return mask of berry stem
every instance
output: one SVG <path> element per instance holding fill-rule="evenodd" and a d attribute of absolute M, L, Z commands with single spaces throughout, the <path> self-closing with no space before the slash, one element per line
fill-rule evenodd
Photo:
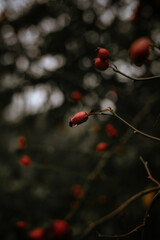
<path fill-rule="evenodd" d="M 153 177 L 151 174 L 151 173 L 148 167 L 148 163 L 146 160 L 145 162 L 142 156 L 140 156 L 140 159 L 144 166 L 148 174 L 148 179 L 149 179 L 159 186 L 160 186 L 160 183 L 154 178 Z"/>
<path fill-rule="evenodd" d="M 101 111 L 93 112 L 89 113 L 88 116 L 91 115 L 106 115 L 110 113 L 112 113 L 112 115 L 113 115 L 121 121 L 127 125 L 132 129 L 134 130 L 134 133 L 138 133 L 142 135 L 151 139 L 153 139 L 157 141 L 160 141 L 160 138 L 150 135 L 139 130 L 125 120 L 113 111 L 113 109 L 109 107 L 108 109 L 105 109 Z"/>
<path fill-rule="evenodd" d="M 113 71 L 122 75 L 125 76 L 125 77 L 135 81 L 142 81 L 147 80 L 156 79 L 160 78 L 160 75 L 153 76 L 149 77 L 141 78 L 132 77 L 120 71 L 117 67 L 117 66 L 112 63 L 113 64 L 109 66 Z"/>

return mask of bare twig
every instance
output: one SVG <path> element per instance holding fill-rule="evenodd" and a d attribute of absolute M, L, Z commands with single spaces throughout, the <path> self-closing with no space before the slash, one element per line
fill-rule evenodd
<path fill-rule="evenodd" d="M 88 235 L 91 231 L 93 231 L 94 228 L 103 223 L 109 220 L 120 213 L 122 211 L 131 203 L 144 195 L 145 195 L 151 192 L 158 191 L 160 188 L 160 186 L 159 186 L 152 188 L 143 190 L 136 194 L 131 197 L 123 203 L 117 208 L 111 212 L 95 221 L 90 223 L 86 229 L 84 230 L 82 235 L 80 239 L 82 239 Z"/>
<path fill-rule="evenodd" d="M 71 209 L 66 216 L 65 219 L 68 221 L 76 214 L 82 205 L 86 197 L 86 196 L 91 184 L 92 184 L 95 175 L 100 174 L 105 165 L 107 161 L 115 152 L 115 147 L 113 146 L 112 148 L 108 149 L 108 151 L 103 153 L 103 154 L 95 167 L 88 176 L 82 188 L 84 193 L 82 198 L 78 199 L 77 200 L 75 206 L 76 204 L 76 207 Z M 141 120 L 150 110 L 154 102 L 157 100 L 158 96 L 153 95 L 150 99 L 149 99 L 139 113 L 134 117 L 133 122 L 135 125 L 139 125 L 138 124 Z M 122 143 L 120 144 L 125 144 L 130 139 L 131 135 L 129 130 L 127 130 L 124 134 L 119 140 Z M 104 111 L 106 112 L 100 111 L 96 112 L 92 112 L 88 114 L 89 116 L 92 115 L 106 115 L 108 111 L 109 114 L 111 114 L 108 109 Z"/>
<path fill-rule="evenodd" d="M 145 224 L 143 222 L 142 224 L 138 226 L 130 231 L 124 234 L 114 235 L 105 235 L 98 233 L 98 237 L 101 238 L 105 238 L 116 239 L 125 238 L 136 232 L 140 230 L 144 227 Z"/>
<path fill-rule="evenodd" d="M 150 172 L 150 171 L 148 167 L 148 162 L 147 161 L 143 161 L 145 160 L 141 157 L 143 156 L 140 156 L 140 159 L 144 166 L 148 174 L 148 179 L 149 179 L 159 186 L 160 186 L 160 183 L 154 178 L 153 177 Z"/>
<path fill-rule="evenodd" d="M 100 111 L 94 112 L 89 113 L 89 115 L 107 115 L 108 113 L 112 113 L 112 115 L 113 115 L 128 126 L 135 131 L 134 132 L 134 133 L 138 133 L 148 138 L 158 141 L 160 141 L 160 138 L 150 135 L 139 130 L 125 120 L 113 111 L 113 109 L 109 107 L 110 108 L 105 109 Z"/>
<path fill-rule="evenodd" d="M 135 81 L 142 81 L 146 80 L 159 79 L 160 77 L 160 75 L 153 76 L 149 77 L 141 78 L 132 77 L 122 72 L 118 69 L 116 65 L 112 64 L 111 66 L 110 64 L 110 67 L 113 71 L 122 75 L 125 76 L 125 77 Z"/>

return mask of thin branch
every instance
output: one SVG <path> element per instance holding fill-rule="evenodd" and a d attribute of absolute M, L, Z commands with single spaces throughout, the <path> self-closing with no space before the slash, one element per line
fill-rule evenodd
<path fill-rule="evenodd" d="M 66 216 L 65 219 L 68 221 L 76 214 L 82 205 L 86 197 L 86 196 L 91 184 L 92 184 L 95 175 L 100 174 L 105 165 L 107 160 L 115 153 L 115 147 L 111 147 L 113 148 L 108 149 L 108 151 L 103 153 L 103 154 L 100 160 L 93 170 L 89 174 L 82 188 L 84 193 L 82 198 L 76 200 L 76 207 L 71 209 Z M 135 125 L 139 125 L 138 124 L 150 110 L 152 105 L 158 98 L 159 97 L 154 94 L 146 103 L 145 105 L 138 114 L 134 117 L 133 122 Z M 130 139 L 131 135 L 130 136 L 128 129 L 124 134 L 119 140 L 122 144 L 124 144 Z M 107 108 L 105 111 L 106 112 L 101 111 L 95 112 L 94 111 L 89 113 L 88 116 L 93 115 L 106 115 L 108 110 L 108 114 L 111 114 Z"/>
<path fill-rule="evenodd" d="M 110 67 L 113 71 L 122 75 L 125 76 L 125 77 L 135 81 L 140 81 L 149 80 L 156 79 L 160 79 L 160 75 L 153 76 L 149 77 L 141 78 L 132 77 L 122 72 L 118 69 L 116 65 L 112 64 L 111 66 L 110 64 Z"/>
<path fill-rule="evenodd" d="M 143 220 L 144 227 L 142 231 L 142 240 L 145 240 L 144 236 L 145 238 L 145 235 L 144 234 L 146 226 L 147 226 L 147 222 L 150 217 L 151 213 L 152 210 L 154 205 L 155 205 L 156 201 L 158 201 L 160 196 L 160 190 L 154 197 L 151 202 L 149 208 L 147 210 Z"/>
<path fill-rule="evenodd" d="M 103 223 L 109 220 L 120 213 L 122 211 L 131 203 L 144 195 L 148 194 L 148 193 L 156 191 L 160 189 L 160 186 L 156 186 L 156 187 L 148 189 L 143 190 L 136 194 L 131 197 L 123 203 L 117 208 L 108 214 L 102 217 L 95 221 L 90 223 L 86 229 L 84 230 L 82 235 L 80 239 L 82 239 L 88 235 L 91 231 L 93 231 L 94 228 Z"/>
<path fill-rule="evenodd" d="M 143 222 L 142 224 L 138 226 L 130 231 L 124 234 L 116 235 L 105 235 L 98 233 L 98 237 L 101 238 L 108 238 L 115 239 L 126 238 L 130 236 L 132 234 L 140 230 L 144 227 L 145 224 Z"/>
<path fill-rule="evenodd" d="M 160 141 L 160 138 L 150 135 L 139 130 L 133 126 L 117 114 L 113 111 L 113 109 L 109 107 L 108 109 L 105 109 L 101 111 L 88 113 L 90 114 L 88 115 L 107 115 L 109 111 L 111 114 L 112 112 L 112 116 L 113 115 L 124 123 L 128 126 L 134 130 L 134 133 L 138 133 L 148 138 L 158 141 Z"/>
<path fill-rule="evenodd" d="M 143 156 L 140 156 L 140 159 L 144 166 L 148 174 L 148 179 L 149 179 L 155 183 L 159 186 L 160 186 L 160 183 L 154 178 L 152 176 L 148 167 L 148 162 L 147 161 L 143 161 L 145 160 L 141 157 Z"/>

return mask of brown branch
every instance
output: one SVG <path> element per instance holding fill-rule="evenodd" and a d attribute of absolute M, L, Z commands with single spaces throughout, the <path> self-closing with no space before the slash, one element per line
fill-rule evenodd
<path fill-rule="evenodd" d="M 109 220 L 120 213 L 122 211 L 131 203 L 137 199 L 143 196 L 144 195 L 148 194 L 148 193 L 156 191 L 160 189 L 160 186 L 159 186 L 152 188 L 143 190 L 136 194 L 131 197 L 123 203 L 117 208 L 111 212 L 95 221 L 90 223 L 86 229 L 84 230 L 82 235 L 80 239 L 82 239 L 88 235 L 91 231 L 93 231 L 94 228 L 103 223 Z"/>
<path fill-rule="evenodd" d="M 112 113 L 112 115 L 113 115 L 128 126 L 135 131 L 134 132 L 134 133 L 138 133 L 148 138 L 158 141 L 160 141 L 160 138 L 150 135 L 139 130 L 125 120 L 113 111 L 113 109 L 109 107 L 108 109 L 100 110 L 102 111 L 92 112 L 88 114 L 89 116 L 92 115 L 109 115 L 107 114 Z"/>
<path fill-rule="evenodd" d="M 112 64 L 111 66 L 110 64 L 110 67 L 113 71 L 122 75 L 125 76 L 125 77 L 135 81 L 142 81 L 146 80 L 159 79 L 160 77 L 160 75 L 153 76 L 149 77 L 141 78 L 132 77 L 122 72 L 118 69 L 116 65 Z"/>
<path fill-rule="evenodd" d="M 107 160 L 115 153 L 115 147 L 113 146 L 112 148 L 108 149 L 108 151 L 104 153 L 103 154 L 100 160 L 96 166 L 91 172 L 88 176 L 82 188 L 84 193 L 82 198 L 76 200 L 76 207 L 71 209 L 66 216 L 65 219 L 68 221 L 76 214 L 82 205 L 86 197 L 88 191 L 93 181 L 95 175 L 101 173 L 101 171 L 105 165 Z M 145 105 L 138 114 L 134 117 L 133 122 L 135 125 L 139 125 L 138 124 L 141 120 L 150 110 L 152 105 L 158 98 L 158 96 L 155 96 L 155 93 L 146 103 Z M 120 143 L 124 144 L 128 141 L 131 136 L 129 129 L 129 130 L 126 131 L 120 139 L 119 138 Z M 107 111 L 107 109 L 104 113 L 103 111 L 93 112 L 89 113 L 88 116 L 93 115 L 106 115 Z M 108 109 L 108 113 L 111 114 L 109 111 Z"/>
<path fill-rule="evenodd" d="M 148 179 L 149 179 L 159 186 L 160 186 L 160 183 L 154 178 L 153 177 L 150 172 L 150 171 L 148 167 L 148 162 L 147 161 L 143 161 L 145 160 L 141 157 L 143 156 L 140 156 L 140 159 L 144 166 L 148 174 Z"/>
<path fill-rule="evenodd" d="M 107 238 L 116 239 L 125 238 L 136 232 L 140 230 L 144 227 L 145 224 L 143 222 L 142 224 L 138 226 L 130 231 L 124 234 L 114 235 L 105 235 L 98 233 L 98 237 L 101 238 Z"/>

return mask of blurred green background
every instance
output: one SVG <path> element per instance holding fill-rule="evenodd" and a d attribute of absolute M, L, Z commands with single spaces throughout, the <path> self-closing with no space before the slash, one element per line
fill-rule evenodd
<path fill-rule="evenodd" d="M 138 19 L 132 19 L 139 1 L 127 0 L 14 0 L 0 0 L 0 134 L 0 229 L 1 239 L 8 240 L 17 239 L 15 227 L 17 221 L 22 220 L 27 221 L 29 230 L 38 226 L 44 227 L 55 219 L 60 218 L 64 219 L 72 209 L 75 200 L 71 193 L 72 186 L 78 184 L 83 187 L 88 176 L 94 169 L 99 162 L 105 159 L 105 164 L 97 179 L 91 181 L 82 206 L 69 221 L 72 229 L 74 239 L 81 235 L 88 223 L 95 220 L 113 210 L 132 195 L 145 188 L 154 184 L 147 179 L 147 173 L 139 159 L 140 155 L 149 163 L 149 167 L 154 177 L 159 179 L 160 160 L 159 162 L 160 143 L 129 131 L 127 126 L 112 116 L 93 116 L 85 123 L 75 128 L 70 128 L 68 123 L 72 116 L 79 111 L 87 111 L 103 109 L 110 106 L 127 121 L 136 125 L 138 129 L 155 136 L 160 136 L 160 113 L 159 109 L 160 99 L 160 85 L 159 80 L 138 81 L 136 82 L 114 73 L 110 68 L 104 72 L 97 71 L 94 67 L 93 60 L 96 56 L 96 47 L 106 47 L 110 53 L 110 57 L 120 70 L 131 76 L 139 77 L 160 74 L 160 50 L 153 48 L 151 55 L 151 60 L 141 67 L 137 67 L 130 61 L 128 51 L 133 41 L 142 36 L 146 36 L 155 43 L 160 43 L 160 5 L 159 1 L 141 1 L 142 8 L 138 15 Z M 141 224 L 147 206 L 141 198 L 132 204 L 119 215 L 105 224 L 96 228 L 86 239 L 97 239 L 96 231 L 106 234 L 122 234 Z M 159 230 L 160 220 L 158 205 L 153 214 L 153 221 L 149 226 L 150 231 L 145 239 L 159 240 L 160 236 Z M 112 123 L 118 132 L 118 137 L 114 139 L 109 138 L 106 133 L 105 127 L 107 123 Z M 32 164 L 27 167 L 19 165 L 19 157 L 24 154 L 30 156 Z M 27 148 L 23 151 L 18 151 L 18 144 L 17 140 L 19 136 L 25 136 L 27 143 Z M 108 142 L 108 147 L 104 154 L 96 151 L 96 147 L 99 142 Z M 73 90 L 82 93 L 82 98 L 76 102 L 72 97 Z M 106 153 L 114 146 L 117 150 L 108 157 Z M 140 233 L 138 233 L 128 239 L 140 239 Z"/>

